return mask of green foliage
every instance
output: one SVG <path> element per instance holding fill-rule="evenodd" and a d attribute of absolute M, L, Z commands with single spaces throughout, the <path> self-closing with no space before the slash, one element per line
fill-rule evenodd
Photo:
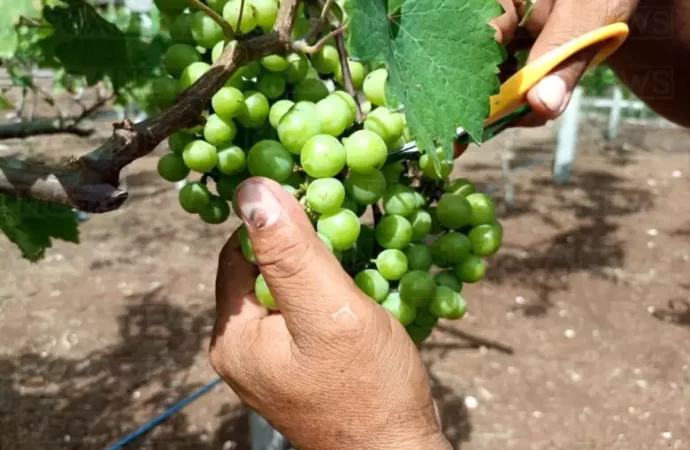
<path fill-rule="evenodd" d="M 0 12 L 0 58 L 7 58 L 13 55 L 17 48 L 19 41 L 19 37 L 15 26 L 19 21 L 22 16 L 29 18 L 34 18 L 40 16 L 40 10 L 36 8 L 34 0 L 12 0 L 1 3 L 2 9 Z"/>
<path fill-rule="evenodd" d="M 447 0 L 422 0 L 395 2 L 400 5 L 399 14 L 389 19 L 387 0 L 349 0 L 345 6 L 350 19 L 348 46 L 353 58 L 373 63 L 386 62 L 389 78 L 387 96 L 389 107 L 395 98 L 403 104 L 409 128 L 421 149 L 428 153 L 437 168 L 441 165 L 435 149 L 440 146 L 447 162 L 453 157 L 452 143 L 458 126 L 462 126 L 477 143 L 481 143 L 484 120 L 489 116 L 489 98 L 499 90 L 498 66 L 504 59 L 504 50 L 494 39 L 494 30 L 488 25 L 489 21 L 501 14 L 501 6 L 494 0 L 466 0 L 462 2 Z"/>
<path fill-rule="evenodd" d="M 59 239 L 75 243 L 79 243 L 79 235 L 77 219 L 71 208 L 47 204 L 33 200 L 11 196 L 0 192 L 0 228 L 5 234 L 9 240 L 18 246 L 24 258 L 34 262 L 43 258 L 47 248 L 52 248 L 52 239 Z"/>

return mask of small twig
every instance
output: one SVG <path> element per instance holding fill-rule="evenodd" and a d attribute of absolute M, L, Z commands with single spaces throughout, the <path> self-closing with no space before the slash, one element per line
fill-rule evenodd
<path fill-rule="evenodd" d="M 215 21 L 222 28 L 228 42 L 235 39 L 235 33 L 232 26 L 220 15 L 208 6 L 199 0 L 187 0 L 187 2 L 192 8 L 196 8 L 200 10 Z"/>
<path fill-rule="evenodd" d="M 356 107 L 356 119 L 359 124 L 363 119 L 363 112 L 359 103 L 357 93 L 354 87 L 350 70 L 347 51 L 344 40 L 343 35 L 341 34 L 335 36 L 342 69 L 343 79 L 347 92 L 352 96 L 355 101 Z"/>
<path fill-rule="evenodd" d="M 294 50 L 300 51 L 307 54 L 312 55 L 321 51 L 328 41 L 333 38 L 341 34 L 347 30 L 347 25 L 344 25 L 332 31 L 322 38 L 314 45 L 309 45 L 307 39 L 301 39 L 293 44 Z"/>

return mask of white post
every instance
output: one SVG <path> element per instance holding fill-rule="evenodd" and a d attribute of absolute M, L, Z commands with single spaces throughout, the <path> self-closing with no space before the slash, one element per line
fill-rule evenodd
<path fill-rule="evenodd" d="M 613 140 L 617 138 L 619 131 L 621 119 L 622 107 L 622 101 L 623 99 L 622 92 L 619 86 L 614 86 L 613 95 L 613 102 L 612 102 L 606 136 L 608 140 Z"/>
<path fill-rule="evenodd" d="M 574 92 L 568 107 L 562 116 L 558 136 L 558 144 L 555 156 L 553 171 L 553 178 L 556 183 L 566 183 L 569 179 L 570 171 L 575 155 L 577 147 L 577 141 L 578 125 L 583 94 L 583 88 L 578 86 Z"/>

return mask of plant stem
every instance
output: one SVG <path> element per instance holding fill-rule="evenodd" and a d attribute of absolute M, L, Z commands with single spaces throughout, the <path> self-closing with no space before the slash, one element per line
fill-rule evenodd
<path fill-rule="evenodd" d="M 341 34 L 348 29 L 346 24 L 332 31 L 322 38 L 314 45 L 309 45 L 306 39 L 301 39 L 293 44 L 294 49 L 310 55 L 312 55 L 320 51 L 326 44 L 329 40 Z"/>
<path fill-rule="evenodd" d="M 199 0 L 187 0 L 187 3 L 193 8 L 199 9 L 212 19 L 222 28 L 227 41 L 235 40 L 235 33 L 231 25 L 220 15 L 208 6 Z"/>
<path fill-rule="evenodd" d="M 355 101 L 356 107 L 356 119 L 359 124 L 363 119 L 363 114 L 353 82 L 349 66 L 347 50 L 345 45 L 343 35 L 338 33 L 335 37 L 341 65 L 342 69 L 343 79 L 347 92 L 352 96 Z"/>

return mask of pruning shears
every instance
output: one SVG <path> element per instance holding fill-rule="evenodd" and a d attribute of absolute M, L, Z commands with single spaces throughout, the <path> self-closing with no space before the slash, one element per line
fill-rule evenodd
<path fill-rule="evenodd" d="M 549 52 L 527 65 L 502 84 L 499 93 L 490 98 L 490 116 L 484 123 L 483 141 L 493 138 L 509 127 L 512 123 L 530 113 L 531 109 L 526 102 L 526 93 L 540 81 L 562 63 L 579 52 L 597 46 L 601 46 L 587 69 L 591 69 L 604 61 L 620 47 L 628 37 L 629 29 L 626 23 L 614 23 L 586 33 Z M 410 159 L 415 153 L 421 155 L 414 140 L 390 155 L 389 161 L 393 160 Z M 456 145 L 463 145 L 474 142 L 469 134 L 462 128 L 458 128 L 457 132 Z"/>

